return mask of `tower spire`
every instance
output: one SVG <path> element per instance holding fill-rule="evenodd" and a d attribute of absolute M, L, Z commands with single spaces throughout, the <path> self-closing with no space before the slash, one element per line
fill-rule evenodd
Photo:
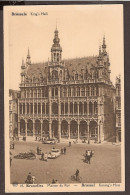
<path fill-rule="evenodd" d="M 28 51 L 26 61 L 26 65 L 31 65 L 31 62 L 30 51 L 28 47 Z"/>
<path fill-rule="evenodd" d="M 103 53 L 106 54 L 106 43 L 105 39 L 105 35 L 104 33 L 103 39 L 102 50 L 103 48 Z"/>

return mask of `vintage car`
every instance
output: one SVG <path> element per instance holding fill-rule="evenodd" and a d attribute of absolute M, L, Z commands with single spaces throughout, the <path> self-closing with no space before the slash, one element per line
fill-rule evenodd
<path fill-rule="evenodd" d="M 56 157 L 56 155 L 50 152 L 48 155 L 48 159 L 55 159 Z"/>
<path fill-rule="evenodd" d="M 59 157 L 61 154 L 60 150 L 58 149 L 53 148 L 51 151 L 51 154 L 56 155 L 54 156 Z"/>
<path fill-rule="evenodd" d="M 54 139 L 50 139 L 48 140 L 43 140 L 43 142 L 41 143 L 46 144 L 55 144 L 56 142 L 56 140 Z"/>

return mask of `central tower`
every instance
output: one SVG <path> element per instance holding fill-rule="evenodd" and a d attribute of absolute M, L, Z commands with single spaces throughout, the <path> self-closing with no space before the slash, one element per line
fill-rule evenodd
<path fill-rule="evenodd" d="M 59 80 L 61 81 L 63 77 L 63 69 L 64 67 L 62 61 L 62 47 L 60 45 L 60 40 L 58 36 L 58 32 L 59 33 L 57 29 L 57 26 L 56 29 L 54 32 L 54 36 L 53 43 L 51 49 L 51 62 L 48 62 L 49 74 L 49 80 Z"/>
<path fill-rule="evenodd" d="M 51 61 L 54 65 L 57 64 L 55 65 L 60 65 L 62 58 L 62 49 L 60 45 L 60 40 L 58 36 L 58 32 L 59 33 L 57 29 L 57 26 L 56 29 L 54 33 L 55 35 L 54 34 L 53 44 L 51 48 Z"/>

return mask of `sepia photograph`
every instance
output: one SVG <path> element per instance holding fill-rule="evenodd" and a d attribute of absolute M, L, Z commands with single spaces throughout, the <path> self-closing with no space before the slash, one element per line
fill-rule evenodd
<path fill-rule="evenodd" d="M 123 28 L 123 5 L 118 5 L 58 5 L 24 6 L 8 6 L 4 7 L 4 85 L 5 107 L 5 192 L 74 192 L 105 191 L 125 191 L 125 156 L 124 145 L 125 141 L 124 132 L 124 51 Z"/>

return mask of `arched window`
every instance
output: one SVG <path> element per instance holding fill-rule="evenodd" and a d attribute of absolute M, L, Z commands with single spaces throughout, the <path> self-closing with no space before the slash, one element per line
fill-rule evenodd
<path fill-rule="evenodd" d="M 31 111 L 30 109 L 32 115 L 33 113 L 33 103 L 31 103 L 30 105 Z"/>
<path fill-rule="evenodd" d="M 68 103 L 65 103 L 65 114 L 69 113 L 68 112 Z"/>
<path fill-rule="evenodd" d="M 22 104 L 20 102 L 19 107 L 19 111 L 21 115 L 22 113 Z"/>
<path fill-rule="evenodd" d="M 94 87 L 92 85 L 91 90 L 91 96 L 94 96 Z"/>
<path fill-rule="evenodd" d="M 81 96 L 85 96 L 85 88 L 83 86 L 81 89 Z"/>
<path fill-rule="evenodd" d="M 73 114 L 73 103 L 71 101 L 70 106 L 70 114 Z"/>
<path fill-rule="evenodd" d="M 46 86 L 45 91 L 45 97 L 48 97 L 48 88 Z"/>
<path fill-rule="evenodd" d="M 58 96 L 58 88 L 56 86 L 55 91 L 55 96 Z"/>
<path fill-rule="evenodd" d="M 90 96 L 89 86 L 88 88 L 87 86 L 86 91 L 86 96 Z"/>
<path fill-rule="evenodd" d="M 46 103 L 46 114 L 49 114 L 49 105 L 50 104 Z"/>
<path fill-rule="evenodd" d="M 30 93 L 32 99 L 33 97 L 33 90 L 30 90 Z"/>
<path fill-rule="evenodd" d="M 23 114 L 25 114 L 25 103 L 23 103 Z"/>
<path fill-rule="evenodd" d="M 43 88 L 42 91 L 42 97 L 45 97 L 45 88 Z"/>
<path fill-rule="evenodd" d="M 41 97 L 41 92 L 39 88 L 38 93 L 38 97 Z"/>
<path fill-rule="evenodd" d="M 79 106 L 79 114 L 83 114 L 83 105 L 80 101 Z"/>
<path fill-rule="evenodd" d="M 27 114 L 29 114 L 29 103 L 27 103 Z"/>
<path fill-rule="evenodd" d="M 73 86 L 72 93 L 73 98 L 74 97 L 76 93 L 75 92 L 76 90 Z"/>
<path fill-rule="evenodd" d="M 78 87 L 77 90 L 77 96 L 80 96 L 80 87 Z"/>
<path fill-rule="evenodd" d="M 92 102 L 90 102 L 89 105 L 89 113 L 91 116 L 92 112 Z"/>
<path fill-rule="evenodd" d="M 61 103 L 61 114 L 64 114 L 64 103 Z"/>
<path fill-rule="evenodd" d="M 67 95 L 67 90 L 65 86 L 64 88 L 64 97 L 68 96 Z"/>
<path fill-rule="evenodd" d="M 71 97 L 71 88 L 68 88 L 68 97 Z"/>
<path fill-rule="evenodd" d="M 34 103 L 34 113 L 37 114 L 37 103 Z"/>
<path fill-rule="evenodd" d="M 87 114 L 87 104 L 88 103 L 84 102 L 84 114 Z"/>
<path fill-rule="evenodd" d="M 42 103 L 42 114 L 45 114 L 45 103 Z"/>
<path fill-rule="evenodd" d="M 34 98 L 38 97 L 37 96 L 37 92 L 38 91 L 34 90 Z"/>
<path fill-rule="evenodd" d="M 52 97 L 54 97 L 54 88 L 52 88 Z"/>
<path fill-rule="evenodd" d="M 38 103 L 38 114 L 42 113 L 41 112 L 41 105 L 42 104 Z"/>
<path fill-rule="evenodd" d="M 98 112 L 98 107 L 97 102 L 94 102 L 94 113 L 97 114 Z"/>
<path fill-rule="evenodd" d="M 74 113 L 76 114 L 78 112 L 77 103 L 75 101 L 74 106 Z"/>
<path fill-rule="evenodd" d="M 54 102 L 52 105 L 52 113 L 54 114 L 58 114 L 58 104 Z"/>

